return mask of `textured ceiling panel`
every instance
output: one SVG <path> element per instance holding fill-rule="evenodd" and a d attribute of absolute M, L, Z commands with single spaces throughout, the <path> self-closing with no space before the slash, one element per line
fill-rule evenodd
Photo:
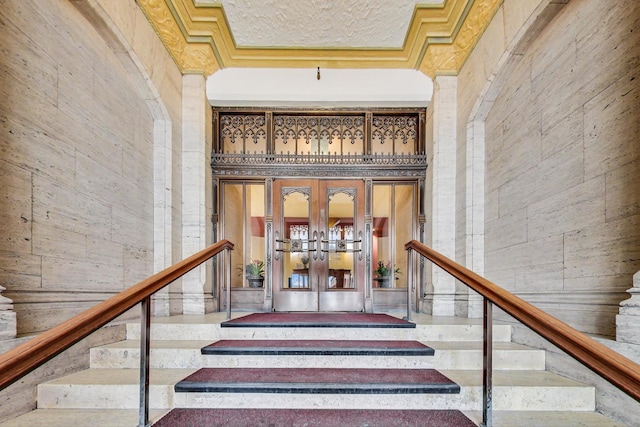
<path fill-rule="evenodd" d="M 220 0 L 230 25 L 235 42 L 239 46 L 263 47 L 346 48 L 401 48 L 403 44 L 416 4 L 442 4 L 444 0 L 277 0 Z"/>
<path fill-rule="evenodd" d="M 223 68 L 281 68 L 400 69 L 408 68 L 418 70 L 429 76 L 457 74 L 470 52 L 503 0 L 353 0 L 136 0 L 155 29 L 183 73 L 202 73 L 208 76 Z"/>

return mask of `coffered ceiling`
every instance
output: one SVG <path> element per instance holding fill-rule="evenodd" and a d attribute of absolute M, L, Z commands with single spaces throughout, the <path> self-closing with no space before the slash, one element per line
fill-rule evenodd
<path fill-rule="evenodd" d="M 387 68 L 419 70 L 431 77 L 440 74 L 456 74 L 497 9 L 501 0 L 232 0 L 136 0 L 152 24 L 183 73 L 202 73 L 209 76 L 221 68 L 299 68 L 376 69 Z"/>

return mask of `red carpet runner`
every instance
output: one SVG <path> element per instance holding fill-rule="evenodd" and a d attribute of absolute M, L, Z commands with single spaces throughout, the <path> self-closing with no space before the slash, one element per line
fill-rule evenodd
<path fill-rule="evenodd" d="M 475 427 L 475 424 L 459 411 L 453 410 L 348 410 L 274 409 L 175 409 L 153 426 L 158 427 L 206 427 L 210 426 L 223 427 L 371 427 Z"/>
<path fill-rule="evenodd" d="M 221 323 L 221 327 L 332 327 L 349 328 L 353 327 L 360 328 L 415 328 L 415 324 L 386 314 L 358 313 L 255 313 L 226 321 Z"/>
<path fill-rule="evenodd" d="M 342 340 L 219 340 L 201 349 L 201 354 L 218 355 L 328 355 L 373 355 L 380 356 L 385 355 L 408 356 L 431 356 L 435 354 L 433 349 L 417 341 L 390 341 Z"/>
<path fill-rule="evenodd" d="M 460 390 L 459 386 L 434 369 L 347 369 L 339 368 L 202 368 L 175 385 L 175 391 L 187 393 L 240 393 L 311 394 L 370 394 L 372 399 L 384 398 L 384 394 L 457 394 Z M 177 408 L 172 410 L 154 425 L 160 427 L 218 426 L 223 427 L 412 427 L 471 427 L 476 425 L 461 412 L 454 410 L 273 409 L 227 409 L 201 408 L 193 409 Z M 209 355 L 247 355 L 251 356 L 314 355 L 339 356 L 352 355 L 433 356 L 434 350 L 418 341 L 314 340 L 291 340 L 221 340 L 203 348 L 201 353 Z M 398 328 L 415 328 L 415 324 L 386 314 L 346 313 L 255 313 L 224 322 L 221 327 L 267 328 L 273 327 Z"/>
<path fill-rule="evenodd" d="M 444 375 L 433 369 L 384 369 L 300 368 L 202 368 L 175 385 L 175 392 L 257 393 L 291 393 L 314 394 L 405 394 L 428 393 L 451 394 L 460 393 L 460 387 Z"/>

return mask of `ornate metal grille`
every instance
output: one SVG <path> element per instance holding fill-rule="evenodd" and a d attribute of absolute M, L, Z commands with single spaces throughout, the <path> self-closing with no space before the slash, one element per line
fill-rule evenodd
<path fill-rule="evenodd" d="M 282 153 L 290 152 L 300 154 L 362 154 L 364 150 L 364 116 L 283 116 L 274 116 L 274 131 L 275 153 Z"/>
<path fill-rule="evenodd" d="M 220 138 L 222 142 L 223 150 L 226 153 L 267 152 L 267 132 L 265 115 L 252 114 L 250 115 L 221 115 L 220 120 Z"/>
<path fill-rule="evenodd" d="M 411 154 L 416 153 L 418 132 L 417 131 L 417 120 L 415 116 L 374 116 L 372 126 L 372 152 L 376 152 L 400 154 Z"/>
<path fill-rule="evenodd" d="M 367 111 L 346 110 L 342 112 L 334 110 L 326 114 L 316 112 L 260 111 L 214 111 L 214 119 L 219 125 L 214 131 L 214 151 L 210 160 L 215 175 L 252 176 L 318 176 L 351 177 L 356 176 L 413 177 L 425 175 L 427 163 L 420 140 L 423 130 L 425 118 L 425 111 L 403 109 L 395 113 L 389 110 Z"/>

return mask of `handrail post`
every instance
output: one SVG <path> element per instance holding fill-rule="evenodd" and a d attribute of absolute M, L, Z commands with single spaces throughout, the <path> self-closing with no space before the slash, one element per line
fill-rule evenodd
<path fill-rule="evenodd" d="M 492 427 L 492 344 L 493 340 L 492 327 L 492 304 L 487 298 L 483 298 L 483 410 L 483 427 Z"/>
<path fill-rule="evenodd" d="M 140 371 L 139 394 L 139 427 L 146 427 L 149 423 L 149 373 L 150 369 L 149 365 L 150 345 L 150 320 L 151 308 L 150 310 L 151 301 L 151 297 L 146 297 L 141 302 L 141 321 L 140 344 Z"/>
<path fill-rule="evenodd" d="M 228 321 L 231 317 L 231 282 L 230 284 L 231 278 L 231 274 L 232 262 L 231 251 L 227 249 L 225 252 L 225 257 L 227 261 L 227 266 L 225 274 L 225 279 L 224 283 L 226 288 L 226 318 Z"/>
<path fill-rule="evenodd" d="M 412 268 L 413 264 L 413 260 L 415 257 L 415 252 L 409 249 L 407 259 L 407 272 L 408 276 L 407 285 L 407 313 L 406 320 L 410 322 L 412 318 L 411 313 L 412 298 L 411 297 L 414 280 L 414 272 Z"/>

